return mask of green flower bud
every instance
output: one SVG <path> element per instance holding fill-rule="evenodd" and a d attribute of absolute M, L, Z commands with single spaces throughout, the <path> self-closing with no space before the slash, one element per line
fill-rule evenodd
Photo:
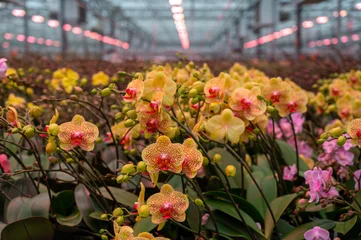
<path fill-rule="evenodd" d="M 25 130 L 25 131 L 24 133 L 27 138 L 31 138 L 35 135 L 35 131 L 34 127 L 30 126 Z"/>
<path fill-rule="evenodd" d="M 99 144 L 103 142 L 103 139 L 100 137 L 98 137 L 95 141 L 96 144 Z"/>
<path fill-rule="evenodd" d="M 137 112 L 134 110 L 130 110 L 126 113 L 128 117 L 129 118 L 135 120 L 137 117 Z"/>
<path fill-rule="evenodd" d="M 117 87 L 116 86 L 114 83 L 110 83 L 112 84 L 109 84 L 108 88 L 111 90 L 112 90 Z"/>
<path fill-rule="evenodd" d="M 325 139 L 320 139 L 316 141 L 318 142 L 317 143 L 320 145 L 324 143 L 325 141 Z"/>
<path fill-rule="evenodd" d="M 29 111 L 29 113 L 32 117 L 37 118 L 38 118 L 42 115 L 43 111 L 43 109 L 41 107 L 37 106 L 33 106 Z"/>
<path fill-rule="evenodd" d="M 122 216 L 118 216 L 116 220 L 116 222 L 119 224 L 117 225 L 121 225 L 124 221 L 124 217 Z"/>
<path fill-rule="evenodd" d="M 134 125 L 134 121 L 131 119 L 127 119 L 124 124 L 126 128 L 127 127 L 128 129 L 128 127 L 132 127 Z"/>
<path fill-rule="evenodd" d="M 323 139 L 327 140 L 328 136 L 328 134 L 326 133 L 322 133 L 320 136 L 321 139 Z"/>
<path fill-rule="evenodd" d="M 103 214 L 99 217 L 103 220 L 108 220 L 108 215 L 107 214 Z"/>
<path fill-rule="evenodd" d="M 80 81 L 80 86 L 85 86 L 87 83 L 88 82 L 86 78 L 82 78 Z"/>
<path fill-rule="evenodd" d="M 199 98 L 198 97 L 194 97 L 191 101 L 192 104 L 195 104 L 199 102 Z"/>
<path fill-rule="evenodd" d="M 114 216 L 123 216 L 124 213 L 122 209 L 118 207 L 119 208 L 114 209 L 113 213 L 111 214 Z"/>
<path fill-rule="evenodd" d="M 128 73 L 127 73 L 123 71 L 119 71 L 118 74 L 119 77 L 123 77 L 128 76 Z"/>
<path fill-rule="evenodd" d="M 91 92 L 92 95 L 96 95 L 98 92 L 98 90 L 96 89 L 92 89 Z"/>
<path fill-rule="evenodd" d="M 204 207 L 204 204 L 202 200 L 198 198 L 196 199 L 195 199 L 194 203 L 199 207 Z"/>
<path fill-rule="evenodd" d="M 124 106 L 122 110 L 122 113 L 126 114 L 129 110 L 130 110 L 128 106 Z"/>
<path fill-rule="evenodd" d="M 337 137 L 341 136 L 344 132 L 340 127 L 335 127 L 337 128 L 334 128 L 329 131 L 332 136 Z"/>
<path fill-rule="evenodd" d="M 193 98 L 197 96 L 198 94 L 198 93 L 197 89 L 193 88 L 189 91 L 188 96 L 191 98 Z"/>
<path fill-rule="evenodd" d="M 339 146 L 343 146 L 345 144 L 346 140 L 347 140 L 345 136 L 341 135 L 343 136 L 338 137 L 337 141 L 337 145 Z"/>
<path fill-rule="evenodd" d="M 137 172 L 144 172 L 146 170 L 146 166 L 147 166 L 145 162 L 144 161 L 140 161 L 139 163 L 138 161 L 137 168 Z"/>
<path fill-rule="evenodd" d="M 101 95 L 102 97 L 106 97 L 110 96 L 112 92 L 111 91 L 109 88 L 106 88 L 101 91 Z"/>
<path fill-rule="evenodd" d="M 254 131 L 255 134 L 260 134 L 261 131 L 259 130 L 261 129 L 255 128 Z"/>
<path fill-rule="evenodd" d="M 135 168 L 134 164 L 126 164 L 122 167 L 121 172 L 124 174 L 131 174 L 135 173 Z"/>
<path fill-rule="evenodd" d="M 113 105 L 115 104 L 111 105 L 111 109 L 114 110 L 120 109 L 121 108 L 117 105 Z"/>
<path fill-rule="evenodd" d="M 236 174 L 236 170 L 235 166 L 231 165 L 229 165 L 225 168 L 225 172 L 226 176 L 230 177 L 234 177 Z"/>
<path fill-rule="evenodd" d="M 217 153 L 217 155 L 216 153 L 213 157 L 213 161 L 216 163 L 220 163 L 220 162 L 222 158 L 222 156 L 221 155 Z"/>
<path fill-rule="evenodd" d="M 130 178 L 126 175 L 119 175 L 116 179 L 117 183 L 120 184 L 128 181 L 129 179 Z"/>
<path fill-rule="evenodd" d="M 103 234 L 102 236 L 101 234 L 101 240 L 109 240 L 108 236 Z"/>
<path fill-rule="evenodd" d="M 99 232 L 101 234 L 105 233 L 107 231 L 104 229 L 100 229 Z"/>
<path fill-rule="evenodd" d="M 120 112 L 118 112 L 115 116 L 115 120 L 118 121 L 119 121 L 123 118 L 123 114 Z"/>
<path fill-rule="evenodd" d="M 145 218 L 149 216 L 150 214 L 149 206 L 147 205 L 142 205 L 139 209 L 138 211 L 140 216 L 143 218 Z"/>
<path fill-rule="evenodd" d="M 209 163 L 209 159 L 205 157 L 203 157 L 203 161 L 202 165 L 205 166 L 207 166 Z"/>
<path fill-rule="evenodd" d="M 54 123 L 55 124 L 50 124 L 48 128 L 48 133 L 54 136 L 57 136 L 60 130 L 60 129 L 59 125 Z"/>
<path fill-rule="evenodd" d="M 267 113 L 272 114 L 276 112 L 275 108 L 271 106 L 267 106 L 267 111 L 266 109 Z"/>

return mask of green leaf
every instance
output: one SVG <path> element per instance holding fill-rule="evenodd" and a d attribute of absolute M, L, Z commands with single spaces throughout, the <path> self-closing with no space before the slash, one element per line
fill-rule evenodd
<path fill-rule="evenodd" d="M 285 161 L 286 161 L 287 165 L 292 165 L 297 163 L 296 153 L 294 149 L 287 143 L 283 141 L 279 140 L 276 140 L 276 142 L 280 148 L 281 151 Z M 309 168 L 305 162 L 300 158 L 299 159 L 299 163 L 300 171 L 304 172 L 305 171 L 309 170 Z"/>
<path fill-rule="evenodd" d="M 63 171 L 62 172 L 58 171 L 54 171 L 49 174 L 49 178 L 56 180 L 56 179 L 67 182 L 70 182 L 75 180 L 75 178 L 71 175 Z M 57 170 L 61 169 L 66 170 L 71 172 L 71 169 L 67 168 L 69 167 L 63 163 L 59 163 L 55 165 L 50 169 L 53 170 Z"/>
<path fill-rule="evenodd" d="M 13 198 L 7 206 L 7 207 L 5 211 L 5 220 L 7 223 L 11 223 L 16 221 L 18 220 L 17 217 L 21 209 L 24 205 L 24 204 L 30 200 L 30 198 L 24 197 L 19 197 L 21 196 Z"/>
<path fill-rule="evenodd" d="M 10 142 L 18 144 L 20 142 L 21 136 L 20 134 L 13 134 L 9 135 L 6 133 L 5 132 L 2 139 L 4 139 Z M 4 145 L 12 152 L 15 153 L 19 150 L 17 146 L 13 144 L 5 142 L 4 141 Z"/>
<path fill-rule="evenodd" d="M 12 240 L 16 239 L 27 240 L 52 240 L 55 234 L 54 227 L 48 219 L 39 217 L 32 217 L 12 223 L 6 226 L 3 230 L 1 234 L 1 240 Z"/>
<path fill-rule="evenodd" d="M 74 206 L 72 212 L 66 216 L 59 214 L 56 215 L 56 219 L 59 224 L 69 226 L 71 227 L 76 226 L 82 221 L 82 216 L 78 208 Z"/>
<path fill-rule="evenodd" d="M 98 210 L 98 206 L 94 205 L 93 203 L 91 194 L 85 186 L 81 184 L 80 184 L 75 188 L 74 192 L 75 200 L 77 206 L 80 211 L 84 221 L 90 229 L 91 228 L 94 232 L 98 232 L 101 228 L 107 228 L 107 225 L 104 224 L 104 222 L 96 220 L 96 219 L 90 217 L 89 215 L 94 212 Z"/>
<path fill-rule="evenodd" d="M 309 230 L 316 226 L 318 226 L 322 228 L 327 230 L 331 229 L 335 226 L 335 222 L 327 219 L 318 219 L 320 220 L 315 220 L 311 222 L 299 226 L 292 231 L 283 238 L 281 239 L 286 240 L 303 240 L 304 238 L 304 233 Z"/>
<path fill-rule="evenodd" d="M 264 156 L 266 155 L 258 155 L 257 158 L 257 163 L 258 169 L 264 172 L 266 176 L 267 175 L 272 175 L 272 171 L 268 161 L 266 157 Z"/>
<path fill-rule="evenodd" d="M 335 222 L 336 225 L 335 226 L 333 230 L 336 232 L 338 232 L 344 235 L 351 230 L 356 223 L 358 218 L 359 217 L 355 216 L 353 218 L 345 222 Z"/>
<path fill-rule="evenodd" d="M 198 208 L 192 200 L 191 202 L 190 200 L 188 209 L 186 211 L 187 221 L 189 225 L 191 228 L 192 229 L 198 232 L 201 220 L 200 212 Z"/>
<path fill-rule="evenodd" d="M 296 228 L 290 224 L 285 220 L 283 219 L 279 219 L 277 223 L 277 231 L 283 235 L 285 235 L 292 231 L 292 230 Z"/>
<path fill-rule="evenodd" d="M 242 168 L 240 163 L 233 157 L 231 153 L 226 150 L 222 148 L 214 148 L 208 152 L 209 156 L 213 157 L 214 155 L 218 153 L 222 156 L 221 162 L 218 164 L 224 173 L 226 166 L 231 165 L 235 166 L 236 170 L 236 176 L 234 177 L 228 177 L 228 180 L 230 184 L 231 188 L 242 188 L 242 179 L 241 174 Z M 224 182 L 225 180 L 222 174 L 221 173 L 221 177 Z"/>
<path fill-rule="evenodd" d="M 230 216 L 234 217 L 236 219 L 241 220 L 237 212 L 232 204 L 220 200 L 212 199 L 206 199 L 206 202 L 211 209 L 214 210 L 219 210 Z M 245 221 L 245 225 L 246 224 L 250 227 L 256 232 L 262 236 L 263 236 L 263 234 L 260 230 L 255 222 L 247 213 L 240 209 L 239 210 L 240 212 Z"/>
<path fill-rule="evenodd" d="M 231 194 L 234 200 L 238 205 L 240 209 L 241 209 L 251 216 L 256 222 L 263 222 L 263 218 L 262 217 L 258 211 L 253 205 L 243 198 L 235 195 L 233 194 Z M 226 200 L 229 201 L 228 194 L 222 191 L 208 191 L 210 192 L 206 192 L 205 195 L 208 196 L 218 197 Z"/>
<path fill-rule="evenodd" d="M 267 176 L 262 172 L 253 172 L 252 174 L 255 180 L 258 184 L 267 200 L 269 203 L 275 199 L 276 199 L 277 195 L 277 183 L 272 174 Z M 267 207 L 266 203 L 262 195 L 258 189 L 256 185 L 249 175 L 247 175 L 247 201 L 253 204 L 259 212 L 263 218 Z"/>
<path fill-rule="evenodd" d="M 133 207 L 134 203 L 138 201 L 138 196 L 125 190 L 119 188 L 111 187 L 109 186 L 108 188 L 112 193 L 117 201 L 118 202 L 124 205 L 129 207 Z M 105 188 L 106 187 L 102 187 L 99 189 L 104 196 L 106 198 L 112 200 L 111 196 Z"/>
<path fill-rule="evenodd" d="M 275 218 L 276 222 L 277 222 L 290 203 L 299 195 L 295 193 L 296 194 L 290 194 L 282 196 L 276 199 L 270 203 L 270 206 Z M 266 210 L 265 219 L 265 236 L 267 240 L 271 237 L 274 226 L 274 222 L 270 213 L 269 209 Z"/>
<path fill-rule="evenodd" d="M 220 234 L 222 237 L 226 237 L 228 239 L 233 239 L 227 237 L 237 237 L 241 238 L 252 239 L 251 238 L 246 230 L 243 226 L 242 222 L 238 221 L 238 220 L 231 217 L 230 217 L 222 212 L 216 210 L 214 213 L 215 220 L 219 230 Z M 213 222 L 211 218 L 209 218 L 205 226 L 204 225 L 205 228 L 213 231 L 215 233 L 216 229 Z"/>
<path fill-rule="evenodd" d="M 26 202 L 19 212 L 17 218 L 18 220 L 25 219 L 31 217 L 38 217 L 49 218 L 50 200 L 48 194 L 49 193 L 42 193 L 38 195 L 37 195 Z"/>
<path fill-rule="evenodd" d="M 74 204 L 75 206 L 74 192 L 70 190 L 66 190 L 58 193 L 53 197 L 53 210 L 57 215 L 59 214 L 65 216 L 69 215 L 73 210 Z"/>
<path fill-rule="evenodd" d="M 151 217 L 146 217 L 148 218 L 142 218 L 141 221 L 135 223 L 134 228 L 133 226 L 134 234 L 135 236 L 139 234 L 140 233 L 145 232 L 149 232 L 153 230 L 157 225 L 153 223 L 152 224 Z"/>

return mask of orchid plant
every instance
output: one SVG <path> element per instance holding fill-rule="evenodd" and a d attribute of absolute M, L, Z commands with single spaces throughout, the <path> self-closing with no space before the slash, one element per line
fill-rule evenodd
<path fill-rule="evenodd" d="M 1 101 L 0 118 L 0 159 L 2 187 L 1 196 L 4 213 L 0 216 L 3 226 L 2 238 L 18 234 L 13 226 L 44 229 L 37 239 L 51 239 L 55 236 L 65 240 L 71 230 L 73 236 L 86 236 L 90 239 L 231 239 L 327 239 L 339 237 L 343 239 L 358 238 L 361 212 L 360 171 L 361 111 L 360 72 L 354 71 L 340 75 L 335 79 L 322 79 L 314 86 L 316 92 L 308 92 L 289 79 L 271 78 L 259 70 L 251 69 L 236 63 L 228 70 L 215 76 L 206 64 L 201 67 L 182 61 L 175 65 L 153 66 L 146 71 L 133 73 L 121 72 L 111 76 L 104 72 L 94 73 L 91 83 L 72 68 L 62 68 L 52 73 L 38 68 L 39 78 L 33 82 L 26 78 L 32 70 L 8 68 L 6 59 L 0 59 L 1 96 L 8 96 Z"/>

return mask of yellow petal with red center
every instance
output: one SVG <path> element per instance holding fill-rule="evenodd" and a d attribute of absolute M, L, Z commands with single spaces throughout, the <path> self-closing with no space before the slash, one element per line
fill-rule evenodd
<path fill-rule="evenodd" d="M 225 97 L 224 92 L 225 79 L 224 78 L 216 77 L 218 78 L 213 78 L 207 82 L 206 83 L 204 87 L 204 92 L 206 96 L 206 102 L 209 103 L 215 102 L 222 103 Z"/>
<path fill-rule="evenodd" d="M 157 213 L 152 214 L 151 221 L 155 224 L 161 224 L 161 223 L 166 221 L 166 219 L 164 219 L 162 214 L 159 212 L 155 212 Z"/>
<path fill-rule="evenodd" d="M 146 164 L 154 169 L 155 172 L 162 170 L 167 170 L 179 172 L 177 167 L 180 166 L 184 160 L 184 154 L 182 146 L 179 144 L 172 144 L 170 140 L 167 136 L 160 136 L 155 143 L 148 146 L 142 151 L 142 157 Z"/>
<path fill-rule="evenodd" d="M 189 138 L 185 140 L 183 144 L 183 148 L 185 153 L 185 159 L 182 166 L 183 166 L 183 170 L 186 174 L 188 177 L 193 178 L 202 165 L 203 161 L 203 157 L 202 153 L 198 150 L 196 149 L 197 145 L 193 139 Z"/>
<path fill-rule="evenodd" d="M 97 126 L 92 123 L 88 122 L 83 122 L 81 125 L 81 130 L 84 134 L 84 138 L 87 143 L 92 143 L 97 139 L 99 135 L 99 131 Z"/>
<path fill-rule="evenodd" d="M 353 119 L 347 126 L 347 132 L 352 139 L 361 139 L 361 119 Z"/>
<path fill-rule="evenodd" d="M 174 213 L 172 214 L 172 218 L 176 221 L 180 222 L 184 222 L 186 218 L 186 216 L 185 212 L 180 212 L 182 213 Z"/>
<path fill-rule="evenodd" d="M 169 194 L 173 193 L 174 190 L 172 186 L 168 184 L 164 184 L 161 188 L 160 193 L 165 195 L 169 195 Z"/>
<path fill-rule="evenodd" d="M 84 140 L 79 146 L 80 148 L 86 151 L 91 151 L 93 150 L 95 146 L 94 142 L 90 143 L 86 143 Z"/>
<path fill-rule="evenodd" d="M 59 144 L 61 149 L 66 150 L 64 151 L 68 151 L 74 148 L 75 147 L 77 147 L 71 143 L 60 142 L 60 144 Z"/>

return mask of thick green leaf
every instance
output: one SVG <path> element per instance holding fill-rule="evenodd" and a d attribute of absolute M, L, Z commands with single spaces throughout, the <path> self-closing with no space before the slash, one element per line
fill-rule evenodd
<path fill-rule="evenodd" d="M 232 194 L 232 196 L 234 200 L 238 205 L 240 209 L 241 209 L 251 216 L 256 222 L 263 222 L 263 218 L 262 217 L 258 211 L 253 205 L 243 198 Z M 206 192 L 205 195 L 217 197 L 228 200 L 229 202 L 229 199 L 227 193 L 223 191 L 208 191 L 210 192 Z"/>
<path fill-rule="evenodd" d="M 256 181 L 260 187 L 267 200 L 269 203 L 275 199 L 276 199 L 277 195 L 277 183 L 273 176 L 273 175 L 264 176 L 264 172 L 253 172 L 252 174 Z M 262 195 L 258 189 L 256 185 L 250 177 L 251 176 L 247 176 L 247 201 L 248 201 L 254 205 L 261 215 L 263 218 L 267 207 L 267 206 L 265 201 Z"/>
<path fill-rule="evenodd" d="M 48 219 L 39 217 L 32 217 L 12 223 L 6 226 L 3 230 L 1 234 L 1 239 L 4 240 L 52 240 L 55 234 L 54 227 Z"/>
<path fill-rule="evenodd" d="M 139 234 L 140 233 L 145 232 L 149 232 L 153 230 L 157 225 L 153 223 L 152 224 L 151 217 L 146 217 L 148 218 L 142 218 L 141 221 L 135 223 L 134 228 L 133 226 L 134 234 L 135 236 Z"/>
<path fill-rule="evenodd" d="M 63 172 L 54 171 L 49 174 L 49 178 L 56 180 L 60 180 L 66 182 L 70 182 L 75 180 L 75 178 L 71 175 L 67 173 L 62 171 Z M 59 170 L 60 168 L 64 170 L 70 170 L 64 163 L 60 163 L 55 165 L 50 169 L 55 170 Z"/>
<path fill-rule="evenodd" d="M 354 216 L 353 218 L 345 222 L 335 222 L 336 225 L 335 226 L 333 230 L 336 232 L 338 232 L 344 235 L 351 230 L 356 223 L 357 221 L 358 216 Z"/>
<path fill-rule="evenodd" d="M 292 165 L 297 163 L 296 153 L 294 149 L 287 143 L 283 141 L 279 140 L 276 140 L 277 143 L 280 148 L 281 151 L 285 161 L 286 161 L 287 165 Z M 300 158 L 299 159 L 299 163 L 300 171 L 304 172 L 305 171 L 309 170 L 309 168 L 305 162 Z"/>
<path fill-rule="evenodd" d="M 268 161 L 266 157 L 263 155 L 258 155 L 257 158 L 257 163 L 258 169 L 264 172 L 266 176 L 267 175 L 272 175 L 272 171 Z"/>
<path fill-rule="evenodd" d="M 21 136 L 20 134 L 13 134 L 9 135 L 6 133 L 4 133 L 2 139 L 4 139 L 10 142 L 18 144 L 20 142 Z M 15 153 L 19 150 L 17 146 L 13 144 L 5 142 L 4 141 L 4 145 L 12 152 Z"/>
<path fill-rule="evenodd" d="M 25 166 L 34 166 L 34 164 L 36 161 L 36 159 L 34 155 L 20 154 L 19 153 L 19 157 Z M 22 167 L 14 158 L 10 157 L 9 160 L 11 166 L 11 170 L 14 171 L 18 170 L 22 170 Z M 44 169 L 48 169 L 50 164 L 48 159 L 46 155 L 45 154 L 41 154 L 43 155 L 40 155 L 41 164 L 43 168 Z M 39 172 L 33 172 L 29 174 L 34 178 L 37 177 L 42 174 Z"/>
<path fill-rule="evenodd" d="M 309 230 L 316 226 L 318 226 L 322 228 L 327 230 L 331 229 L 335 226 L 335 222 L 327 219 L 319 219 L 299 226 L 292 231 L 283 238 L 283 240 L 303 240 L 304 238 L 304 233 Z"/>
<path fill-rule="evenodd" d="M 220 200 L 212 199 L 206 199 L 206 202 L 211 209 L 214 210 L 219 210 L 225 213 L 226 214 L 231 216 L 239 220 L 241 220 L 237 212 L 232 204 Z M 246 224 L 250 227 L 256 232 L 262 236 L 263 236 L 263 234 L 258 227 L 254 220 L 245 212 L 240 209 L 239 210 L 240 212 L 245 221 Z"/>
<path fill-rule="evenodd" d="M 112 193 L 117 201 L 118 202 L 124 205 L 129 207 L 133 207 L 134 203 L 138 201 L 138 196 L 125 190 L 118 188 L 108 186 L 109 189 Z M 100 190 L 102 194 L 103 194 L 105 198 L 112 200 L 111 196 L 105 188 L 106 187 L 101 187 Z"/>
<path fill-rule="evenodd" d="M 57 214 L 56 217 L 57 222 L 62 225 L 71 226 L 69 227 L 77 226 L 82 220 L 82 216 L 78 208 L 74 206 L 73 209 L 73 211 L 69 214 L 65 216 L 60 214 Z"/>
<path fill-rule="evenodd" d="M 229 237 L 237 237 L 241 238 L 252 239 L 251 238 L 248 233 L 243 226 L 242 222 L 239 221 L 227 215 L 222 212 L 216 210 L 214 213 L 215 220 L 219 230 L 221 236 L 230 239 Z M 205 228 L 213 231 L 215 233 L 216 229 L 213 222 L 211 218 L 209 218 L 205 226 L 204 225 Z"/>
<path fill-rule="evenodd" d="M 18 220 L 17 217 L 21 209 L 25 204 L 27 202 L 31 199 L 26 197 L 20 197 L 20 196 L 12 199 L 5 210 L 5 220 L 7 223 L 11 223 L 16 221 Z"/>
<path fill-rule="evenodd" d="M 74 192 L 70 190 L 66 190 L 58 193 L 53 197 L 53 210 L 57 215 L 59 214 L 65 216 L 69 215 L 73 210 L 74 204 L 75 206 Z"/>
<path fill-rule="evenodd" d="M 272 212 L 274 215 L 276 222 L 277 222 L 290 203 L 299 195 L 297 194 L 289 194 L 280 197 L 271 202 L 270 205 Z M 274 226 L 274 222 L 270 213 L 269 209 L 266 210 L 265 219 L 265 236 L 267 240 L 271 237 Z"/>
<path fill-rule="evenodd" d="M 25 219 L 27 218 L 34 217 L 38 217 L 49 218 L 50 200 L 48 194 L 49 193 L 42 193 L 38 195 L 37 195 L 26 202 L 24 206 L 22 207 L 17 216 L 17 220 Z"/>
<path fill-rule="evenodd" d="M 200 212 L 198 208 L 193 201 L 190 201 L 189 204 L 189 206 L 186 212 L 187 220 L 188 223 L 191 228 L 192 229 L 198 232 L 201 220 L 201 217 Z"/>
<path fill-rule="evenodd" d="M 77 206 L 80 211 L 84 221 L 94 232 L 98 232 L 101 228 L 107 228 L 107 226 L 103 224 L 102 223 L 102 222 L 90 217 L 90 214 L 96 211 L 98 211 L 98 207 L 94 204 L 91 198 L 92 198 L 89 191 L 88 191 L 84 185 L 80 184 L 75 188 L 74 192 L 75 200 Z"/>
<path fill-rule="evenodd" d="M 279 219 L 277 223 L 277 231 L 283 235 L 283 236 L 289 233 L 294 229 L 296 228 L 290 224 L 285 220 L 283 219 Z"/>
<path fill-rule="evenodd" d="M 229 165 L 234 165 L 236 168 L 236 176 L 234 177 L 228 177 L 228 180 L 230 184 L 231 188 L 242 188 L 242 180 L 241 173 L 242 169 L 241 165 L 232 155 L 232 154 L 225 149 L 221 148 L 214 148 L 207 153 L 212 157 L 217 153 L 221 155 L 222 157 L 221 162 L 218 164 L 224 173 L 226 167 Z M 225 181 L 225 180 L 222 174 L 221 176 L 223 181 Z"/>

